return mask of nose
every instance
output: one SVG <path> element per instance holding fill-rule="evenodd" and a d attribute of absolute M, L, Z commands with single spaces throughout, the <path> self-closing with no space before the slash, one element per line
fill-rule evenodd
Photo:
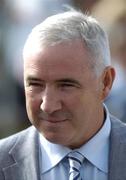
<path fill-rule="evenodd" d="M 61 110 L 62 106 L 58 93 L 59 92 L 57 92 L 53 89 L 46 88 L 44 92 L 42 94 L 42 101 L 40 107 L 40 108 L 42 111 L 47 113 L 50 114 L 56 111 Z"/>

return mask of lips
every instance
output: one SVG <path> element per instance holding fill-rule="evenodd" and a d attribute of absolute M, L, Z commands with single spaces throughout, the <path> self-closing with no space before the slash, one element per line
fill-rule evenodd
<path fill-rule="evenodd" d="M 47 120 L 43 119 L 46 121 L 52 123 L 61 123 L 66 121 L 66 119 L 61 120 L 51 119 L 45 119 Z"/>

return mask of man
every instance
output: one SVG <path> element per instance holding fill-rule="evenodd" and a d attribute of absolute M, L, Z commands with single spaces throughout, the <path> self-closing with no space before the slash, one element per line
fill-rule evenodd
<path fill-rule="evenodd" d="M 0 180 L 59 180 L 75 179 L 98 180 L 122 180 L 126 179 L 126 174 L 125 170 L 126 164 L 126 127 L 118 120 L 110 115 L 108 109 L 103 103 L 110 92 L 115 75 L 115 71 L 110 63 L 110 53 L 106 34 L 95 19 L 80 12 L 72 11 L 52 16 L 48 18 L 42 23 L 35 27 L 29 36 L 26 42 L 23 53 L 24 61 L 24 80 L 27 110 L 29 118 L 33 126 L 17 134 L 5 139 L 1 140 L 0 145 Z"/>

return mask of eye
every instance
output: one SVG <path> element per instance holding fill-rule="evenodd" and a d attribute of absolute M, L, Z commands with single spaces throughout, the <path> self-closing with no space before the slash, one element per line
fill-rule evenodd
<path fill-rule="evenodd" d="M 26 82 L 26 87 L 31 91 L 37 91 L 35 90 L 39 91 L 37 90 L 42 91 L 44 88 L 44 84 L 40 82 L 34 81 L 28 81 L 30 82 Z"/>
<path fill-rule="evenodd" d="M 75 85 L 71 83 L 65 83 L 61 84 L 61 87 L 75 87 Z"/>
<path fill-rule="evenodd" d="M 59 85 L 60 89 L 64 91 L 65 90 L 73 90 L 77 88 L 75 84 L 71 83 L 62 83 L 60 84 Z"/>
<path fill-rule="evenodd" d="M 76 80 L 67 78 L 68 79 L 62 79 L 58 81 L 58 86 L 63 90 L 72 90 L 76 89 L 81 88 L 81 87 L 80 83 Z"/>
<path fill-rule="evenodd" d="M 38 86 L 42 85 L 38 82 L 32 81 L 28 81 L 27 83 L 26 81 L 26 86 L 29 87 L 36 86 L 34 87 Z"/>

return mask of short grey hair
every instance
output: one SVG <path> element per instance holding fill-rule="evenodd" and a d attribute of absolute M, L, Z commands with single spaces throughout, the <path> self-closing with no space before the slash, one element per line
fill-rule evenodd
<path fill-rule="evenodd" d="M 28 38 L 24 47 L 23 53 L 24 57 L 30 51 L 31 47 L 33 52 L 38 46 L 41 50 L 41 47 L 53 46 L 60 43 L 70 41 L 74 41 L 72 40 L 78 39 L 82 40 L 92 58 L 91 57 L 91 62 L 89 62 L 94 69 L 96 74 L 97 74 L 101 73 L 104 69 L 105 67 L 110 65 L 110 51 L 107 34 L 104 30 L 100 25 L 96 19 L 90 16 L 79 11 L 73 10 L 71 11 L 70 11 L 54 15 L 48 18 L 34 28 Z"/>

